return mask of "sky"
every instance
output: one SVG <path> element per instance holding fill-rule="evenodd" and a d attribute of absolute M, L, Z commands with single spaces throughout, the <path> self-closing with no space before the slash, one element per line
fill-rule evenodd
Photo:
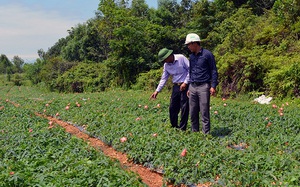
<path fill-rule="evenodd" d="M 40 49 L 46 51 L 56 43 L 59 39 L 67 36 L 68 32 L 66 31 L 80 23 L 84 23 L 89 19 L 94 17 L 100 0 L 0 0 L 0 54 L 3 54 L 7 56 L 9 60 L 12 60 L 14 56 L 18 56 L 23 59 L 25 63 L 30 63 L 35 61 L 38 57 L 37 51 Z M 145 0 L 149 7 L 153 8 L 157 8 L 157 0 Z"/>

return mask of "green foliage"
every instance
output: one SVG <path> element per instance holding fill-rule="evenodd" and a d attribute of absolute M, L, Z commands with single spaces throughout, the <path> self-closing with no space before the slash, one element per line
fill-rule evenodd
<path fill-rule="evenodd" d="M 7 57 L 6 55 L 2 54 L 1 53 L 0 60 L 0 73 L 5 74 L 9 74 L 13 73 L 11 71 L 13 65 Z"/>
<path fill-rule="evenodd" d="M 80 57 L 84 56 L 80 54 L 85 52 L 84 51 L 83 44 L 86 37 L 88 36 L 86 30 L 86 25 L 84 24 L 78 24 L 77 26 L 70 31 L 69 32 L 68 41 L 67 45 L 62 48 L 62 57 L 67 60 L 70 61 L 81 61 L 84 60 Z"/>
<path fill-rule="evenodd" d="M 147 67 L 145 63 L 145 57 L 148 57 L 147 53 L 146 48 L 143 47 L 145 40 L 143 28 L 146 24 L 143 20 L 135 16 L 131 16 L 129 11 L 126 11 L 126 8 L 119 6 L 112 1 L 103 1 L 100 5 L 100 10 L 102 10 L 104 17 L 102 21 L 110 24 L 112 29 L 113 29 L 111 33 L 106 33 L 110 35 L 110 39 L 109 43 L 110 47 L 109 57 L 106 61 L 107 66 L 114 71 L 115 81 L 116 84 L 128 88 L 131 84 L 135 82 L 135 78 L 138 73 L 142 71 Z M 111 7 L 106 7 L 106 3 L 115 4 Z M 110 15 L 114 15 L 113 17 Z"/>
<path fill-rule="evenodd" d="M 0 100 L 0 106 L 4 106 L 0 112 L 0 133 L 4 141 L 0 141 L 0 157 L 5 159 L 0 160 L 0 187 L 3 182 L 32 182 L 36 185 L 46 183 L 45 186 L 69 184 L 67 186 L 93 186 L 87 181 L 97 181 L 106 176 L 108 182 L 116 182 L 116 174 L 120 184 L 111 186 L 133 186 L 138 183 L 124 185 L 125 181 L 134 176 L 123 177 L 124 171 L 108 160 L 83 142 L 65 133 L 62 129 L 57 127 L 48 129 L 48 121 L 40 118 L 35 117 L 34 113 L 41 113 L 52 116 L 59 112 L 57 118 L 68 122 L 86 133 L 107 143 L 117 150 L 126 153 L 129 159 L 138 164 L 142 164 L 152 170 L 162 173 L 164 180 L 172 182 L 174 186 L 194 186 L 210 182 L 212 186 L 299 186 L 300 130 L 299 99 L 282 101 L 276 98 L 271 101 L 271 105 L 264 105 L 253 102 L 254 98 L 240 99 L 224 99 L 217 97 L 211 97 L 211 135 L 205 135 L 188 130 L 184 131 L 173 129 L 169 123 L 168 111 L 170 92 L 162 92 L 156 100 L 149 100 L 152 91 L 137 91 L 116 89 L 99 93 L 79 93 L 73 94 L 45 93 L 31 87 L 6 87 L 0 88 L 0 95 L 5 95 L 5 99 Z M 186 156 L 179 156 L 184 148 L 188 149 Z M 123 137 L 127 137 L 126 143 L 119 140 Z M 104 175 L 102 171 L 107 171 L 107 166 L 111 171 Z M 12 103 L 21 104 L 16 108 Z M 294 64 L 292 70 L 300 66 Z M 10 171 L 15 171 L 14 175 L 9 175 Z M 44 177 L 42 181 L 36 176 Z M 68 104 L 69 110 L 64 109 Z M 295 70 L 290 72 L 296 75 Z M 75 105 L 79 103 L 80 107 Z"/>
<path fill-rule="evenodd" d="M 39 76 L 40 71 L 41 73 L 41 69 L 42 69 L 45 62 L 43 60 L 39 59 L 38 59 L 32 64 L 25 64 L 23 68 L 24 74 L 25 72 L 25 77 L 29 80 L 34 84 L 37 84 L 41 82 L 43 77 Z"/>
<path fill-rule="evenodd" d="M 68 61 L 77 61 L 86 62 L 90 61 L 95 62 L 100 62 L 106 58 L 105 53 L 105 47 L 107 44 L 107 40 L 103 37 L 98 28 L 99 20 L 95 19 L 90 19 L 84 24 L 79 24 L 75 27 L 69 30 L 69 36 L 66 37 L 67 43 L 63 39 L 60 46 L 60 42 L 57 47 L 61 49 L 61 56 Z M 54 50 L 56 49 L 51 49 Z"/>
<path fill-rule="evenodd" d="M 297 22 L 291 26 L 292 32 L 293 35 L 294 33 L 295 39 L 299 41 L 300 37 L 300 18 L 299 16 L 298 22 Z"/>
<path fill-rule="evenodd" d="M 149 8 L 144 0 L 133 0 L 131 4 L 126 0 L 101 0 L 94 18 L 90 19 L 85 23 L 76 25 L 68 30 L 69 36 L 60 39 L 46 53 L 42 50 L 37 51 L 40 57 L 34 64 L 26 65 L 21 69 L 22 59 L 15 59 L 16 63 L 12 64 L 5 55 L 1 55 L 0 62 L 0 73 L 6 73 L 6 81 L 14 79 L 13 73 L 25 71 L 25 78 L 29 79 L 33 84 L 39 84 L 45 86 L 50 90 L 59 90 L 63 92 L 74 91 L 70 87 L 71 79 L 64 81 L 61 77 L 72 77 L 69 73 L 64 75 L 67 70 L 78 64 L 85 63 L 103 63 L 109 74 L 107 80 L 87 81 L 83 75 L 75 79 L 79 82 L 75 90 L 82 91 L 100 91 L 109 87 L 113 89 L 115 87 L 144 89 L 148 87 L 153 89 L 159 77 L 154 72 L 161 67 L 157 60 L 157 54 L 160 49 L 165 47 L 173 49 L 175 53 L 188 54 L 184 41 L 187 33 L 194 32 L 200 35 L 203 47 L 212 51 L 216 58 L 220 74 L 220 87 L 218 87 L 218 95 L 233 97 L 241 93 L 254 92 L 284 96 L 298 97 L 297 85 L 291 86 L 295 84 L 295 75 L 289 72 L 292 65 L 299 62 L 294 59 L 300 59 L 300 21 L 300 2 L 296 0 L 246 0 L 238 1 L 216 0 L 212 1 L 204 0 L 184 0 L 179 4 L 174 0 L 161 0 L 157 9 Z M 281 72 L 290 77 L 285 77 L 283 87 L 277 92 L 279 86 L 277 85 Z M 108 75 L 101 70 L 92 74 Z M 147 82 L 148 78 L 156 81 Z M 93 87 L 97 89 L 89 89 Z"/>
<path fill-rule="evenodd" d="M 149 67 L 152 69 L 157 69 L 161 67 L 161 66 L 158 62 L 157 55 L 160 49 L 166 47 L 170 49 L 173 49 L 174 53 L 183 53 L 184 49 L 185 46 L 183 45 L 185 37 L 178 33 L 182 32 L 186 32 L 181 30 L 176 30 L 170 26 L 164 26 L 157 24 L 147 24 L 145 28 L 148 32 L 144 32 L 144 40 L 147 47 L 148 45 L 148 50 L 145 52 L 148 56 L 145 57 L 148 68 Z"/>
<path fill-rule="evenodd" d="M 13 83 L 12 82 L 8 82 L 7 79 L 7 75 L 5 74 L 0 74 L 0 86 L 4 86 L 13 85 Z"/>
<path fill-rule="evenodd" d="M 239 9 L 239 11 L 230 18 L 223 21 L 218 30 L 212 34 L 209 38 L 216 37 L 221 43 L 215 49 L 215 54 L 220 74 L 221 95 L 226 96 L 235 96 L 240 93 L 245 93 L 254 91 L 263 92 L 277 96 L 283 97 L 288 96 L 298 96 L 297 92 L 298 86 L 294 80 L 294 75 L 285 72 L 290 68 L 290 63 L 296 62 L 295 59 L 299 57 L 299 48 L 294 40 L 297 37 L 290 36 L 291 30 L 275 21 L 276 17 L 272 12 L 267 13 L 263 16 L 258 17 L 251 14 L 250 10 L 244 9 Z M 277 83 L 284 81 L 283 86 Z M 279 79 L 284 77 L 284 79 Z"/>
<path fill-rule="evenodd" d="M 134 16 L 139 17 L 147 17 L 148 15 L 149 10 L 148 6 L 145 1 L 146 0 L 132 0 L 131 10 L 131 14 Z"/>
<path fill-rule="evenodd" d="M 177 42 L 169 42 L 178 40 L 176 35 L 174 33 L 173 27 L 159 24 L 153 24 L 147 20 L 147 16 L 142 17 L 142 18 L 134 16 L 136 14 L 133 9 L 129 13 L 124 7 L 119 7 L 115 4 L 109 7 L 109 15 L 107 15 L 108 9 L 104 9 L 109 1 L 105 1 L 99 6 L 104 15 L 103 21 L 113 26 L 113 32 L 109 33 L 111 37 L 109 42 L 110 48 L 109 58 L 105 62 L 112 71 L 115 77 L 113 83 L 122 87 L 127 88 L 134 84 L 139 73 L 145 72 L 150 70 L 150 68 L 157 67 L 155 63 L 156 61 L 156 55 L 161 47 L 164 46 L 176 49 L 181 48 L 174 44 Z M 113 12 L 114 17 L 111 17 L 111 12 Z M 158 17 L 160 15 L 154 15 Z"/>
<path fill-rule="evenodd" d="M 22 59 L 18 56 L 14 56 L 12 60 L 13 63 L 16 69 L 17 74 L 18 73 L 22 73 L 22 67 L 24 64 L 24 60 Z"/>
<path fill-rule="evenodd" d="M 72 136 L 56 124 L 50 125 L 48 120 L 35 115 L 34 112 L 27 109 L 15 106 L 11 103 L 0 100 L 0 119 L 0 135 L 1 139 L 0 144 L 1 148 L 0 153 L 0 186 L 88 186 L 127 186 L 140 187 L 145 186 L 140 180 L 138 176 L 121 168 L 120 163 L 113 161 L 107 157 L 100 151 L 90 146 L 82 140 Z M 24 87 L 20 87 L 17 92 L 22 92 Z M 38 97 L 32 93 L 30 97 Z"/>
<path fill-rule="evenodd" d="M 214 15 L 215 15 L 214 10 L 211 6 L 212 3 L 207 0 L 202 0 L 200 1 L 194 5 L 191 13 L 193 15 L 191 20 L 188 24 L 188 26 L 189 30 L 193 30 L 193 32 L 198 33 L 201 37 L 202 38 L 206 38 L 208 34 L 209 31 L 212 30 L 213 27 L 215 22 L 216 22 Z"/>
<path fill-rule="evenodd" d="M 162 68 L 155 70 L 150 70 L 149 72 L 145 73 L 141 73 L 137 79 L 137 80 L 136 84 L 132 87 L 134 90 L 147 90 L 154 91 L 159 83 L 162 73 Z M 166 84 L 164 88 L 164 89 L 169 90 L 171 90 L 173 85 L 173 84 L 170 77 Z"/>
<path fill-rule="evenodd" d="M 61 92 L 95 92 L 104 91 L 108 86 L 109 88 L 111 76 L 110 71 L 104 64 L 97 64 L 93 63 L 93 64 L 80 63 L 79 65 L 73 67 L 66 72 L 62 75 L 61 75 L 56 79 L 55 88 L 57 90 Z"/>
<path fill-rule="evenodd" d="M 288 26 L 294 23 L 299 19 L 300 13 L 300 2 L 297 0 L 277 0 L 274 4 L 273 8 L 273 12 L 275 13 L 277 20 L 278 21 L 285 26 Z"/>
<path fill-rule="evenodd" d="M 299 58 L 297 57 L 289 58 L 291 57 L 280 57 L 281 62 L 282 61 L 289 62 L 282 66 L 278 67 L 278 69 L 272 69 L 267 75 L 265 78 L 266 85 L 268 85 L 270 93 L 271 94 L 275 96 L 283 98 L 286 97 L 292 97 L 292 98 L 300 96 L 300 65 Z"/>
<path fill-rule="evenodd" d="M 53 58 L 46 62 L 44 66 L 43 64 L 41 71 L 40 69 L 39 76 L 41 77 L 41 81 L 45 83 L 50 90 L 56 90 L 56 86 L 55 83 L 57 78 L 65 72 L 77 64 L 76 62 L 69 62 L 57 57 L 58 58 Z"/>
<path fill-rule="evenodd" d="M 159 20 L 159 24 L 163 26 L 168 26 L 177 27 L 177 24 L 180 23 L 180 18 L 177 16 L 175 15 L 178 15 L 178 8 L 176 0 L 162 0 L 158 1 L 158 8 L 156 12 L 157 20 Z"/>
<path fill-rule="evenodd" d="M 19 86 L 23 85 L 22 80 L 23 82 L 23 78 L 21 74 L 14 74 L 13 78 L 12 82 L 13 81 L 15 86 Z"/>
<path fill-rule="evenodd" d="M 42 50 L 37 51 L 41 53 L 40 58 L 45 58 L 43 59 L 47 58 L 48 59 L 53 58 L 59 56 L 61 56 L 62 52 L 64 46 L 66 46 L 68 41 L 70 37 L 65 37 L 67 38 L 62 38 L 57 41 L 52 47 L 50 47 L 46 53 Z"/>

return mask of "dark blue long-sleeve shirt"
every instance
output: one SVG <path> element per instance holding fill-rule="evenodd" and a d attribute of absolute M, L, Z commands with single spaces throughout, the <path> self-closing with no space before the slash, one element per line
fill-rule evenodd
<path fill-rule="evenodd" d="M 197 54 L 191 54 L 190 57 L 190 83 L 196 82 L 205 83 L 211 83 L 211 87 L 215 88 L 218 84 L 218 73 L 214 56 L 213 55 L 210 51 L 205 49 L 201 49 L 201 51 Z"/>

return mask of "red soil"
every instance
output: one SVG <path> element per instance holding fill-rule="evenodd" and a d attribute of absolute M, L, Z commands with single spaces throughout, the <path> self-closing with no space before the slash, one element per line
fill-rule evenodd
<path fill-rule="evenodd" d="M 150 187 L 162 187 L 163 185 L 163 177 L 161 174 L 154 172 L 149 169 L 144 167 L 141 165 L 135 164 L 129 161 L 127 158 L 126 154 L 119 152 L 115 150 L 111 147 L 104 144 L 101 140 L 91 137 L 72 125 L 53 117 L 41 115 L 42 114 L 35 114 L 41 117 L 47 118 L 50 121 L 57 124 L 66 129 L 66 133 L 67 132 L 79 138 L 83 139 L 88 142 L 89 145 L 94 147 L 97 149 L 101 149 L 105 155 L 113 159 L 119 160 L 119 161 L 124 169 L 127 169 L 134 172 L 138 174 L 144 183 L 148 185 Z M 49 127 L 50 128 L 54 128 L 53 124 L 52 123 Z"/>

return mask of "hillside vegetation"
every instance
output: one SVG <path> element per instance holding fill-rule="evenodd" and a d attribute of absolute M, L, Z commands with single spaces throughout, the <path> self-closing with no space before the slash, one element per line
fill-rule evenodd
<path fill-rule="evenodd" d="M 22 85 L 26 79 L 37 85 L 52 91 L 69 92 L 87 92 L 102 91 L 116 87 L 140 89 L 154 89 L 160 78 L 162 64 L 157 63 L 157 52 L 164 47 L 173 49 L 175 53 L 182 53 L 188 56 L 188 51 L 184 44 L 185 36 L 192 31 L 199 34 L 202 40 L 202 46 L 212 51 L 216 58 L 220 76 L 218 94 L 224 97 L 234 97 L 242 93 L 263 93 L 279 97 L 299 97 L 300 61 L 300 2 L 296 0 L 244 0 L 240 1 L 232 0 L 216 0 L 212 1 L 204 0 L 195 1 L 189 0 L 182 0 L 180 4 L 173 0 L 159 0 L 158 9 L 149 8 L 144 0 L 132 0 L 132 4 L 127 0 L 99 0 L 98 11 L 94 17 L 71 28 L 67 37 L 60 39 L 46 51 L 38 50 L 39 57 L 34 64 L 25 64 L 21 59 L 16 57 L 11 61 L 2 53 L 0 60 L 0 73 L 5 74 L 6 79 L 16 85 Z"/>

